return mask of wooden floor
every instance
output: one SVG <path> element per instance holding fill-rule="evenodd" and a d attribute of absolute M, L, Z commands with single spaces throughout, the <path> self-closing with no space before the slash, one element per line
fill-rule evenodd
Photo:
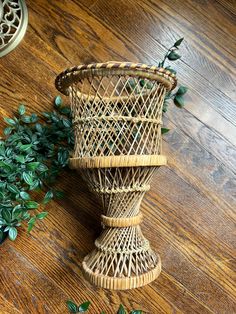
<path fill-rule="evenodd" d="M 81 260 L 93 247 L 93 242 L 100 230 L 98 205 L 78 175 L 73 171 L 67 172 L 59 184 L 68 194 L 65 200 L 48 205 L 49 217 L 34 229 L 30 237 L 22 229 L 16 242 L 6 241 L 0 248 L 0 313 L 14 314 L 23 313 L 67 313 L 65 302 L 69 297 L 79 303 L 90 299 L 93 304 L 89 313 L 98 314 L 103 310 L 108 314 L 115 314 L 121 302 L 129 309 L 140 308 L 146 313 L 203 313 L 236 314 L 235 263 L 236 152 L 236 128 L 235 75 L 236 30 L 235 23 L 236 4 L 234 0 L 195 0 L 159 0 L 109 0 L 58 0 L 28 0 L 29 24 L 25 38 L 18 48 L 0 60 L 0 108 L 3 115 L 10 115 L 17 107 L 19 102 L 25 102 L 31 110 L 39 113 L 52 107 L 52 99 L 57 93 L 54 84 L 55 76 L 66 68 L 74 65 L 96 61 L 119 60 L 139 61 L 150 64 L 157 64 L 164 51 L 178 38 L 185 37 L 181 52 L 184 58 L 176 64 L 180 82 L 190 88 L 185 109 L 181 110 L 173 106 L 166 115 L 165 125 L 172 130 L 164 138 L 164 152 L 168 157 L 168 166 L 159 169 L 154 178 L 151 191 L 147 193 L 142 206 L 145 218 L 142 229 L 155 250 L 161 255 L 163 270 L 159 278 L 149 286 L 125 292 L 114 292 L 92 287 L 81 275 Z"/>

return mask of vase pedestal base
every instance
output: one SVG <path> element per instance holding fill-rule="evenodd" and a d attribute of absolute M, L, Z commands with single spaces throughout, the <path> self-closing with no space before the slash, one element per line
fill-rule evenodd
<path fill-rule="evenodd" d="M 149 270 L 149 271 L 137 276 L 125 277 L 113 277 L 101 275 L 91 271 L 87 265 L 86 261 L 89 256 L 90 255 L 86 256 L 83 262 L 82 263 L 83 271 L 87 280 L 98 287 L 113 290 L 124 290 L 137 288 L 148 284 L 155 280 L 159 275 L 161 271 L 161 260 L 158 254 L 157 257 L 157 263 L 153 269 Z"/>

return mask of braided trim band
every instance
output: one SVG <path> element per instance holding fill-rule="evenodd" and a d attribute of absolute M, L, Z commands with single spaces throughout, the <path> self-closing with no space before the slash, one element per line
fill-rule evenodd
<path fill-rule="evenodd" d="M 134 123 L 142 122 L 146 122 L 155 124 L 159 124 L 162 123 L 161 118 L 157 119 L 148 118 L 144 117 L 140 117 L 124 116 L 118 116 L 112 115 L 114 116 L 108 116 L 102 115 L 100 116 L 96 116 L 80 118 L 75 118 L 73 124 L 75 125 L 78 123 L 82 124 L 86 122 L 97 121 L 130 121 Z"/>
<path fill-rule="evenodd" d="M 126 167 L 149 166 L 157 166 L 166 165 L 167 161 L 166 156 L 162 155 L 116 155 L 112 156 L 106 156 L 84 157 L 80 157 L 70 158 L 69 165 L 71 169 L 86 168 L 101 168 L 122 167 Z"/>
<path fill-rule="evenodd" d="M 103 225 L 110 227 L 119 227 L 117 228 L 124 227 L 135 226 L 140 224 L 142 220 L 143 216 L 141 213 L 139 215 L 131 217 L 121 218 L 110 217 L 103 215 L 101 215 L 101 221 Z"/>
<path fill-rule="evenodd" d="M 116 194 L 120 193 L 137 192 L 144 192 L 149 190 L 150 189 L 150 185 L 144 185 L 140 186 L 135 186 L 126 188 L 126 187 L 107 189 L 109 188 L 94 189 L 93 191 L 100 194 Z"/>
<path fill-rule="evenodd" d="M 85 64 L 69 68 L 61 73 L 56 77 L 55 85 L 58 90 L 67 95 L 68 93 L 68 88 L 73 82 L 78 81 L 86 75 L 88 77 L 90 77 L 103 74 L 103 75 L 111 73 L 116 73 L 112 70 L 119 71 L 123 70 L 127 71 L 133 75 L 142 76 L 142 72 L 145 77 L 145 73 L 150 75 L 151 79 L 158 81 L 161 77 L 165 81 L 170 83 L 166 84 L 169 85 L 168 89 L 172 89 L 177 85 L 177 80 L 175 74 L 166 69 L 139 63 L 125 62 L 110 61 L 103 63 L 96 63 L 85 65 Z"/>

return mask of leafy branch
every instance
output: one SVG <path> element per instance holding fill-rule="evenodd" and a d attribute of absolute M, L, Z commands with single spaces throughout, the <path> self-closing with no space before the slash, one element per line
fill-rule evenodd
<path fill-rule="evenodd" d="M 45 211 L 39 211 L 40 207 L 44 207 L 51 199 L 62 197 L 62 192 L 52 188 L 52 184 L 63 169 L 67 166 L 69 154 L 73 148 L 74 142 L 70 108 L 62 106 L 62 99 L 58 96 L 54 100 L 55 111 L 42 113 L 45 121 L 43 121 L 34 113 L 27 116 L 24 104 L 20 105 L 16 114 L 13 118 L 3 118 L 8 125 L 4 130 L 5 138 L 0 140 L 0 244 L 7 235 L 12 240 L 16 239 L 18 232 L 18 228 L 26 221 L 28 225 L 28 232 L 30 232 L 37 221 L 46 217 L 48 213 Z M 44 197 L 41 202 L 36 201 L 32 195 L 36 196 L 38 191 L 43 191 Z"/>
<path fill-rule="evenodd" d="M 176 92 L 172 91 L 170 91 L 166 94 L 163 105 L 163 113 L 167 112 L 170 101 L 172 100 L 177 107 L 182 108 L 183 108 L 185 103 L 184 98 L 183 96 L 187 93 L 188 89 L 186 86 L 179 86 Z M 177 74 L 177 71 L 173 69 L 170 65 L 166 66 L 165 65 L 165 64 L 167 60 L 171 61 L 175 61 L 181 58 L 181 56 L 178 52 L 180 46 L 184 39 L 185 38 L 180 38 L 169 48 L 164 56 L 163 60 L 157 65 L 166 69 L 175 74 Z M 162 134 L 166 133 L 170 130 L 166 128 L 162 128 Z"/>
<path fill-rule="evenodd" d="M 185 38 L 181 38 L 175 42 L 173 46 L 170 47 L 164 56 L 163 60 L 157 65 L 160 67 L 164 67 L 166 59 L 168 59 L 170 61 L 175 61 L 181 58 L 181 55 L 178 54 L 177 51 L 179 48 L 179 47 L 184 39 Z M 173 70 L 171 69 L 169 70 L 175 74 L 177 73 Z"/>
<path fill-rule="evenodd" d="M 67 307 L 70 313 L 80 313 L 87 312 L 91 303 L 90 301 L 87 301 L 79 305 L 76 305 L 73 301 L 69 300 L 66 302 L 67 306 Z M 128 314 L 128 313 L 125 309 L 123 305 L 121 303 L 118 310 L 119 311 L 115 314 Z M 130 314 L 142 314 L 142 311 L 140 310 L 131 310 L 129 313 Z M 102 310 L 101 314 L 105 314 L 104 310 L 103 312 Z"/>

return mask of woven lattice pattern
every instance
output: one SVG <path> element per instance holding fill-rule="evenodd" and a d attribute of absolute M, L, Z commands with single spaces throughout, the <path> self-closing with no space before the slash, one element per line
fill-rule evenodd
<path fill-rule="evenodd" d="M 111 217 L 130 217 L 138 215 L 139 211 L 139 206 L 146 191 L 150 189 L 150 181 L 156 167 L 132 167 L 120 168 L 115 168 L 87 169 L 80 170 L 82 175 L 92 192 L 102 201 L 103 211 L 104 214 Z"/>
<path fill-rule="evenodd" d="M 138 276 L 153 269 L 157 263 L 157 256 L 150 248 L 149 243 L 144 237 L 139 226 L 130 226 L 123 228 L 106 228 L 100 237 L 95 241 L 96 249 L 86 258 L 86 264 L 89 269 L 96 274 L 120 278 L 134 276 Z M 83 177 L 87 182 L 90 188 L 102 201 L 103 211 L 106 216 L 118 218 L 139 216 L 140 204 L 145 193 L 150 187 L 149 183 L 156 167 L 128 167 L 126 168 L 83 169 L 82 173 Z"/>
<path fill-rule="evenodd" d="M 134 227 L 119 228 L 110 228 L 105 230 L 100 237 L 95 241 L 96 249 L 88 255 L 85 261 L 88 267 L 93 273 L 114 278 L 134 277 L 150 271 L 155 267 L 158 261 L 158 256 L 150 249 L 149 242 L 144 237 L 139 226 Z"/>
<path fill-rule="evenodd" d="M 75 153 L 75 157 L 111 156 L 116 155 L 153 155 L 160 154 L 161 146 L 161 110 L 166 89 L 161 83 L 147 79 L 117 75 L 119 76 L 101 77 L 85 78 L 80 82 L 74 83 L 71 88 L 72 106 L 74 117 L 75 136 L 76 140 Z"/>
<path fill-rule="evenodd" d="M 101 218 L 104 229 L 101 235 L 95 242 L 95 249 L 85 257 L 82 265 L 87 278 L 93 283 L 104 288 L 115 289 L 130 289 L 149 283 L 159 275 L 161 268 L 160 257 L 152 251 L 148 242 L 143 235 L 139 225 L 142 219 L 140 212 L 140 204 L 145 193 L 150 187 L 151 178 L 156 168 L 165 163 L 165 156 L 161 155 L 161 138 L 162 108 L 166 92 L 176 85 L 176 80 L 173 74 L 167 70 L 141 64 L 114 62 L 84 65 L 69 69 L 60 74 L 56 81 L 56 85 L 59 90 L 70 95 L 75 135 L 75 147 L 74 156 L 71 160 L 71 165 L 78 170 L 87 183 L 89 187 L 102 203 L 103 211 Z"/>

